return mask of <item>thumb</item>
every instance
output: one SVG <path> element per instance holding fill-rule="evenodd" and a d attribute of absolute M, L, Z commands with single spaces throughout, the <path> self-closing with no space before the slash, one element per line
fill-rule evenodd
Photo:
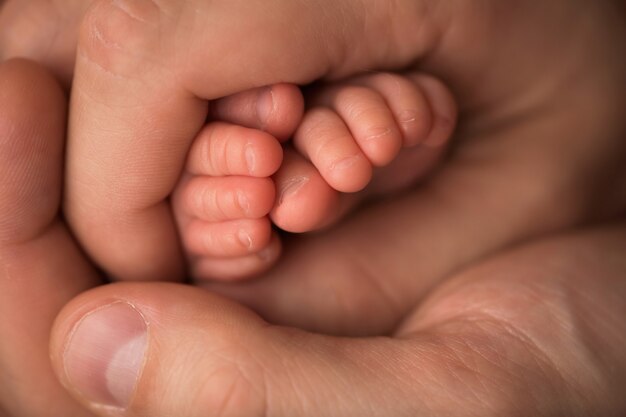
<path fill-rule="evenodd" d="M 252 88 L 284 82 L 303 84 L 325 76 L 334 77 L 385 67 L 403 68 L 434 44 L 426 24 L 415 34 L 415 23 L 428 21 L 421 11 L 433 0 L 402 0 L 402 14 L 385 2 L 373 2 L 365 7 L 361 0 L 309 2 L 288 0 L 266 1 L 192 1 L 98 0 L 87 12 L 81 25 L 70 112 L 65 212 L 74 232 L 91 258 L 112 276 L 129 280 L 179 279 L 184 275 L 181 250 L 167 200 L 180 176 L 190 144 L 205 122 L 207 115 L 207 101 Z M 212 158 L 227 158 L 213 151 Z"/>
<path fill-rule="evenodd" d="M 412 415 L 424 407 L 421 400 L 407 391 L 422 384 L 409 383 L 421 370 L 425 386 L 431 372 L 426 362 L 418 360 L 408 347 L 408 342 L 388 338 L 366 339 L 333 338 L 269 325 L 244 307 L 199 289 L 172 284 L 123 283 L 99 288 L 76 299 L 60 316 L 53 331 L 52 358 L 61 380 L 72 393 L 96 414 L 128 416 L 316 416 L 385 416 Z"/>

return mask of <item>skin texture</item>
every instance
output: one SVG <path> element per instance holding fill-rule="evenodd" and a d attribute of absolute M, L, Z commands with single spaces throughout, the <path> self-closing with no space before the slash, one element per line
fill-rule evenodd
<path fill-rule="evenodd" d="M 128 283 L 99 287 L 70 300 L 76 294 L 100 281 L 58 218 L 58 197 L 50 199 L 50 190 L 59 189 L 63 112 L 41 118 L 36 106 L 63 109 L 60 89 L 44 71 L 29 63 L 13 62 L 0 66 L 0 80 L 16 89 L 2 96 L 2 109 L 8 99 L 14 112 L 2 112 L 3 149 L 0 166 L 13 172 L 14 183 L 3 181 L 0 195 L 4 216 L 0 232 L 1 286 L 3 318 L 20 310 L 19 320 L 4 320 L 0 328 L 2 355 L 0 410 L 6 415 L 26 416 L 59 415 L 90 417 L 57 383 L 49 365 L 47 343 L 51 320 L 62 305 L 67 303 L 53 328 L 51 350 L 54 369 L 73 395 L 96 415 L 168 416 L 173 415 L 303 416 L 342 415 L 438 415 L 467 416 L 511 415 L 618 416 L 626 408 L 622 395 L 626 380 L 626 364 L 621 350 L 625 338 L 626 290 L 623 279 L 626 269 L 622 249 L 626 244 L 626 225 L 622 222 L 556 236 L 514 249 L 468 268 L 452 277 L 429 296 L 390 337 L 352 339 L 326 336 L 268 324 L 255 313 L 241 305 L 199 289 L 173 284 Z M 131 404 L 124 409 L 105 407 L 87 400 L 83 386 L 71 386 L 63 362 L 67 353 L 67 338 L 86 315 L 112 305 L 121 308 L 131 305 L 149 325 L 149 350 Z M 387 219 L 365 211 L 361 218 L 370 225 L 385 224 Z M 316 252 L 308 250 L 310 265 L 318 261 Z M 299 242 L 302 249 L 313 249 L 305 238 Z M 31 151 L 43 146 L 43 154 Z M 34 302 L 37 308 L 22 308 Z M 19 192 L 9 184 L 20 184 Z"/>
<path fill-rule="evenodd" d="M 61 364 L 66 335 L 86 313 L 119 299 L 132 304 L 155 324 L 150 333 L 151 349 L 128 415 L 166 415 L 183 410 L 202 415 L 233 410 L 274 415 L 322 415 L 341 408 L 360 416 L 384 410 L 383 415 L 443 414 L 474 415 L 527 414 L 529 409 L 540 415 L 622 415 L 625 367 L 618 347 L 623 345 L 624 287 L 624 226 L 619 224 L 557 236 L 557 231 L 597 220 L 624 217 L 624 126 L 618 114 L 623 98 L 622 20 L 611 2 L 556 2 L 542 6 L 541 13 L 529 2 L 483 3 L 475 9 L 458 2 L 454 14 L 423 6 L 444 21 L 452 18 L 455 30 L 442 37 L 422 64 L 455 86 L 465 120 L 455 154 L 430 185 L 396 200 L 371 207 L 323 235 L 295 240 L 282 266 L 256 284 L 212 288 L 247 303 L 269 321 L 337 335 L 396 335 L 400 338 L 342 339 L 265 326 L 257 316 L 241 306 L 193 289 L 161 284 L 129 284 L 105 287 L 83 295 L 62 313 L 54 333 L 53 356 L 59 376 L 68 383 Z M 320 59 L 319 50 L 309 49 L 320 75 L 343 76 L 352 68 L 373 67 L 381 57 L 374 52 L 368 66 L 355 51 L 346 59 Z M 264 360 L 263 378 L 240 379 L 228 393 L 214 387 L 224 381 L 213 369 L 225 369 L 225 379 L 253 368 L 257 357 Z M 165 390 L 176 377 L 200 389 L 186 393 Z M 233 82 L 220 87 L 249 87 L 255 83 L 229 72 L 220 78 Z M 398 48 L 400 58 L 429 49 L 405 40 Z M 172 360 L 183 343 L 192 353 L 189 363 Z M 241 350 L 240 340 L 255 341 L 259 353 Z M 249 387 L 258 381 L 271 381 L 267 392 Z M 405 65 L 409 60 L 390 57 L 388 66 Z M 215 342 L 217 354 L 196 353 Z M 317 75 L 294 72 L 292 81 Z M 505 250 L 532 237 L 536 239 L 515 249 Z M 423 25 L 423 43 L 430 39 L 427 25 Z M 122 72 L 134 69 L 131 64 L 115 67 Z M 457 406 L 460 397 L 477 399 Z M 380 387 L 390 387 L 389 395 L 380 395 Z M 22 345 L 18 343 L 5 351 L 14 353 Z M 308 346 L 302 356 L 294 346 Z M 327 401 L 312 403 L 322 393 Z M 105 410 L 89 405 L 104 416 Z"/>
<path fill-rule="evenodd" d="M 609 2 L 593 6 L 557 3 L 539 9 L 519 1 L 505 7 L 490 1 L 482 9 L 460 2 L 444 6 L 429 2 L 399 1 L 394 9 L 382 1 L 363 12 L 357 3 L 346 2 L 315 8 L 285 0 L 268 9 L 265 1 L 241 3 L 206 3 L 97 2 L 85 17 L 81 29 L 69 129 L 66 205 L 68 219 L 91 257 L 113 276 L 122 279 L 170 279 L 182 276 L 182 258 L 171 256 L 177 252 L 175 231 L 166 201 L 180 173 L 190 142 L 206 117 L 206 101 L 249 88 L 279 82 L 304 83 L 320 78 L 342 78 L 366 68 L 402 68 L 421 58 L 420 65 L 448 82 L 456 93 L 467 123 L 458 134 L 459 148 L 451 165 L 432 188 L 453 208 L 462 207 L 460 223 L 475 222 L 469 212 L 479 210 L 498 223 L 471 238 L 491 247 L 476 248 L 471 258 L 531 236 L 569 226 L 589 216 L 596 207 L 588 207 L 589 195 L 576 189 L 582 181 L 588 191 L 606 184 L 610 200 L 613 188 L 600 173 L 617 166 L 625 146 L 616 139 L 623 97 L 611 82 L 624 67 L 612 49 L 621 35 L 599 25 L 606 19 L 616 19 Z M 221 28 L 223 23 L 235 18 L 241 23 L 229 29 L 230 40 L 220 44 L 203 27 Z M 456 187 L 473 187 L 489 203 L 478 206 Z M 262 25 L 267 35 L 245 43 L 239 41 Z M 268 61 L 266 47 L 286 58 Z M 528 20 L 545 29 L 528 34 Z M 363 35 L 365 48 L 348 47 Z M 308 21 L 327 28 L 320 43 L 319 30 Z M 558 154 L 562 162 L 556 173 L 552 158 Z M 155 37 L 155 27 L 174 36 Z M 499 176 L 483 175 L 496 164 Z M 254 72 L 237 75 L 244 63 Z M 205 63 L 219 60 L 220 64 L 207 71 Z M 200 23 L 179 24 L 200 15 Z M 500 60 L 489 51 L 504 51 Z M 592 159 L 588 146 L 600 148 L 596 150 Z M 566 22 L 555 30 L 553 21 Z M 346 27 L 347 37 L 335 27 Z M 294 37 L 283 37 L 284 31 L 293 32 Z M 585 69 L 594 61 L 593 73 Z M 539 179 L 547 179 L 538 190 Z M 322 12 L 339 8 L 337 13 Z M 571 130 L 560 130 L 565 123 Z M 184 38 L 186 47 L 178 47 Z M 420 31 L 413 30 L 419 21 Z"/>
<path fill-rule="evenodd" d="M 3 0 L 0 4 L 2 8 L 0 15 L 0 53 L 3 59 L 14 57 L 21 57 L 33 59 L 43 64 L 68 88 L 71 82 L 77 38 L 77 28 L 84 14 L 92 2 L 80 0 L 29 0 L 25 1 Z"/>
<path fill-rule="evenodd" d="M 543 7 L 513 0 L 505 5 L 491 0 L 474 6 L 465 2 L 400 1 L 375 3 L 365 10 L 357 2 L 345 1 L 310 11 L 305 4 L 277 2 L 271 9 L 263 2 L 240 4 L 221 2 L 167 3 L 101 1 L 94 4 L 82 23 L 71 117 L 67 193 L 67 215 L 89 254 L 114 277 L 141 279 L 172 279 L 182 276 L 183 262 L 175 237 L 175 229 L 165 200 L 178 179 L 188 146 L 204 121 L 206 100 L 252 87 L 281 81 L 304 83 L 317 78 L 337 79 L 365 69 L 405 68 L 418 59 L 421 67 L 445 80 L 458 96 L 463 123 L 457 137 L 458 148 L 449 165 L 420 200 L 420 211 L 433 212 L 439 221 L 423 213 L 419 228 L 425 228 L 429 236 L 453 236 L 459 227 L 474 231 L 466 239 L 444 238 L 440 245 L 463 255 L 458 261 L 444 255 L 435 270 L 424 270 L 426 287 L 455 268 L 494 250 L 534 236 L 564 228 L 598 215 L 613 214 L 623 206 L 624 179 L 617 175 L 625 146 L 618 138 L 623 126 L 619 112 L 624 100 L 617 85 L 623 85 L 624 57 L 618 52 L 624 24 L 616 2 L 606 1 L 595 3 L 559 1 Z M 226 23 L 233 15 L 241 23 L 230 29 L 228 41 L 221 43 L 204 28 L 220 28 L 213 18 Z M 265 35 L 249 41 L 247 32 L 261 24 Z M 408 304 L 414 303 L 416 289 L 409 290 L 389 280 L 403 294 L 411 294 Z M 154 37 L 157 25 L 164 33 L 176 29 L 176 36 Z M 268 61 L 265 47 L 286 59 Z M 369 48 L 350 47 L 357 39 Z M 246 36 L 245 48 L 232 47 Z M 221 65 L 204 68 L 219 57 Z M 442 223 L 442 211 L 452 220 Z M 241 72 L 243 67 L 254 68 L 252 73 Z M 382 266 L 370 265 L 365 270 L 376 270 Z M 562 161 L 557 168 L 552 158 Z"/>
<path fill-rule="evenodd" d="M 60 216 L 60 206 L 63 168 L 63 154 L 67 100 L 57 82 L 44 70 L 30 63 L 19 61 L 0 64 L 0 173 L 3 179 L 0 186 L 0 303 L 0 382 L 0 416 L 37 417 L 47 415 L 82 417 L 92 416 L 65 393 L 54 376 L 50 367 L 48 350 L 50 330 L 55 317 L 68 300 L 89 288 L 100 284 L 100 279 L 73 240 Z"/>

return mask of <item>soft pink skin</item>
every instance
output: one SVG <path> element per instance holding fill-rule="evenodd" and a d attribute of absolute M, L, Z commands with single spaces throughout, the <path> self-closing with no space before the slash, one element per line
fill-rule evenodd
<path fill-rule="evenodd" d="M 307 96 L 307 109 L 294 134 L 293 145 L 299 155 L 288 149 L 284 159 L 278 140 L 263 132 L 220 122 L 210 122 L 195 139 L 187 158 L 185 174 L 174 192 L 173 207 L 183 244 L 194 278 L 199 280 L 247 278 L 265 271 L 279 259 L 276 245 L 277 237 L 271 238 L 269 215 L 276 226 L 290 232 L 310 232 L 330 225 L 338 221 L 361 202 L 373 196 L 380 197 L 410 186 L 430 172 L 444 153 L 456 123 L 456 106 L 450 92 L 440 81 L 423 74 L 401 74 L 382 73 L 351 78 L 347 81 L 320 86 Z M 259 98 L 254 93 L 246 93 L 221 102 L 215 109 L 226 109 L 245 121 L 246 113 L 256 109 Z M 297 108 L 301 99 L 290 86 L 273 86 L 272 96 L 280 108 Z M 221 262 L 215 273 L 208 268 L 210 262 Z M 223 260 L 233 265 L 224 276 Z M 279 124 L 275 123 L 271 131 L 278 136 Z M 264 178 L 273 174 L 274 187 Z M 247 260 L 237 268 L 237 257 Z M 378 180 L 369 187 L 374 171 Z M 402 151 L 404 160 L 394 164 Z M 215 116 L 230 116 L 223 111 Z M 203 268 L 197 269 L 197 263 L 203 263 Z"/>

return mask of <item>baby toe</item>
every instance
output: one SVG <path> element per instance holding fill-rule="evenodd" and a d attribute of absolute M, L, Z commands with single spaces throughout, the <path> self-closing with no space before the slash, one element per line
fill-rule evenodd
<path fill-rule="evenodd" d="M 317 169 L 326 182 L 337 191 L 346 192 L 356 192 L 361 190 L 369 183 L 372 173 L 372 166 L 368 159 L 363 153 L 345 124 L 334 110 L 318 107 L 308 111 L 294 137 L 294 145 Z"/>
<path fill-rule="evenodd" d="M 274 184 L 270 178 L 235 177 L 219 177 L 197 176 L 182 184 L 182 189 L 175 195 L 174 204 L 180 208 L 187 215 L 210 222 L 239 219 L 257 219 L 266 216 L 272 208 L 275 198 L 275 189 Z"/>
<path fill-rule="evenodd" d="M 403 144 L 403 138 L 393 113 L 382 95 L 374 89 L 370 87 L 347 84 L 341 84 L 332 88 L 326 93 L 322 91 L 318 96 L 326 105 L 336 111 L 343 120 L 361 150 L 374 166 L 384 166 L 390 163 L 397 155 Z"/>
<path fill-rule="evenodd" d="M 225 257 L 223 258 L 243 256 L 256 253 L 262 250 L 269 244 L 272 233 L 270 222 L 266 217 L 259 219 L 243 219 L 213 223 L 197 220 L 192 221 L 182 230 L 182 239 L 189 255 L 194 256 Z"/>
<path fill-rule="evenodd" d="M 254 277 L 266 271 L 274 265 L 280 257 L 281 251 L 281 245 L 280 240 L 275 233 L 266 247 L 257 253 L 231 258 L 199 257 L 193 258 L 190 262 L 190 273 L 193 278 L 198 284 L 209 281 L 237 281 Z"/>
<path fill-rule="evenodd" d="M 209 124 L 202 130 L 194 141 L 189 152 L 187 164 L 187 171 L 192 175 L 224 176 L 237 175 L 259 177 L 267 177 L 276 172 L 282 161 L 282 147 L 276 139 L 267 133 L 257 130 L 221 122 L 214 122 Z"/>
<path fill-rule="evenodd" d="M 456 124 L 458 116 L 458 108 L 454 96 L 445 84 L 436 78 L 426 74 L 419 73 L 410 75 L 412 79 L 420 88 L 429 103 L 431 109 L 432 117 L 431 127 L 429 132 L 422 142 L 423 145 L 431 147 L 440 147 L 448 143 L 453 134 Z"/>
<path fill-rule="evenodd" d="M 327 225 L 335 219 L 338 214 L 340 203 L 339 193 L 328 185 L 317 169 L 308 161 L 294 150 L 286 150 L 285 155 L 285 162 L 274 178 L 277 194 L 277 202 L 270 214 L 272 221 L 283 230 L 295 233 L 307 232 L 319 229 Z"/>
<path fill-rule="evenodd" d="M 281 141 L 285 141 L 291 137 L 301 120 L 304 109 L 304 100 L 300 90 L 296 85 L 283 83 L 254 89 L 232 95 L 212 102 L 210 109 L 210 118 L 250 128 L 261 130 L 268 133 Z"/>

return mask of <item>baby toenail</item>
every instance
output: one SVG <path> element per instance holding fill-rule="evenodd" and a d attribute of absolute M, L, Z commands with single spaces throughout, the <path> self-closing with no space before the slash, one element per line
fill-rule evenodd
<path fill-rule="evenodd" d="M 297 193 L 301 189 L 308 183 L 310 179 L 304 176 L 298 176 L 300 177 L 295 177 L 285 182 L 281 188 L 279 197 L 278 202 L 279 205 L 283 203 L 285 199 Z"/>
<path fill-rule="evenodd" d="M 249 212 L 250 210 L 250 204 L 249 200 L 244 192 L 240 191 L 239 190 L 236 194 L 237 199 L 237 203 L 240 208 L 246 216 Z"/>
<path fill-rule="evenodd" d="M 248 143 L 245 147 L 245 158 L 247 167 L 250 174 L 254 173 L 254 171 L 256 167 L 256 156 L 252 145 Z"/>
<path fill-rule="evenodd" d="M 270 246 L 257 253 L 257 257 L 262 261 L 264 262 L 268 262 L 272 260 L 273 256 L 273 248 Z"/>
<path fill-rule="evenodd" d="M 400 112 L 397 117 L 399 123 L 403 124 L 415 122 L 417 120 L 418 112 L 415 110 L 405 110 L 401 112 Z"/>
<path fill-rule="evenodd" d="M 240 230 L 238 234 L 238 238 L 242 245 L 248 249 L 252 248 L 252 240 L 250 236 L 246 231 L 242 230 Z"/>
<path fill-rule="evenodd" d="M 361 158 L 360 155 L 356 155 L 348 157 L 347 157 L 331 163 L 330 168 L 332 170 L 344 170 L 350 168 L 359 162 Z"/>

